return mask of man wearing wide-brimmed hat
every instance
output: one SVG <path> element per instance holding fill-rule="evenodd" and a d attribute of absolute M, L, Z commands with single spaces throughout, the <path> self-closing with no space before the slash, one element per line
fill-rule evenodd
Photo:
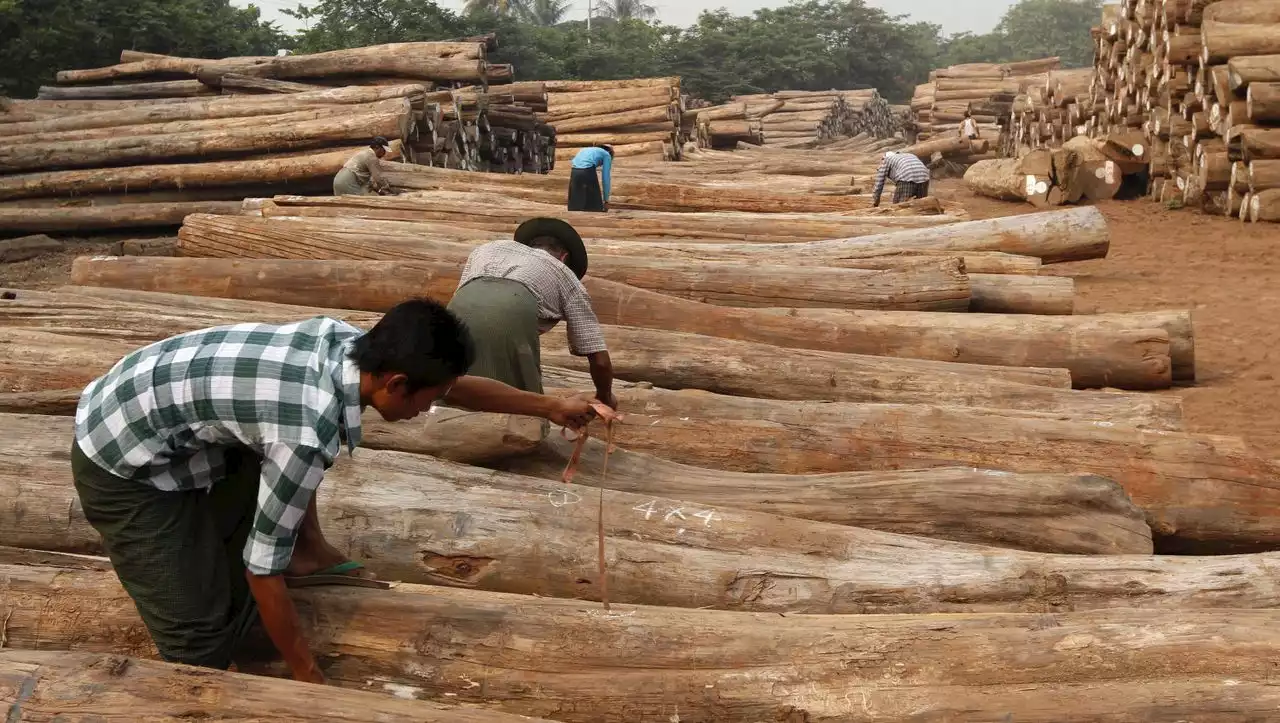
<path fill-rule="evenodd" d="M 587 357 L 598 400 L 617 408 L 612 392 L 612 367 L 601 328 L 582 280 L 588 269 L 587 253 L 581 236 L 569 223 L 556 218 L 534 218 L 521 223 L 512 240 L 494 241 L 479 247 L 470 254 L 449 307 L 466 325 L 475 341 L 476 353 L 469 375 L 491 378 L 526 391 L 542 393 L 539 336 L 564 320 L 572 355 Z"/>

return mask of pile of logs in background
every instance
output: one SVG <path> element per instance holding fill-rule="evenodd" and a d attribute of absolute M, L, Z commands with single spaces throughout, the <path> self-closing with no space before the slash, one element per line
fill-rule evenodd
<path fill-rule="evenodd" d="M 1280 4 L 1272 0 L 1173 0 L 1166 2 L 1128 2 L 1104 7 L 1102 21 L 1096 30 L 1097 52 L 1093 83 L 1094 105 L 1098 111 L 1089 130 L 1097 137 L 1140 130 L 1149 164 L 1151 198 L 1167 204 L 1180 204 L 1251 221 L 1280 221 Z"/>
<path fill-rule="evenodd" d="M 515 92 L 529 97 L 542 95 L 546 98 L 541 105 L 535 106 L 540 120 L 554 130 L 556 137 L 557 157 L 562 160 L 571 159 L 581 148 L 603 143 L 612 145 L 615 157 L 655 157 L 671 160 L 679 160 L 682 145 L 680 135 L 684 101 L 678 76 L 607 81 L 537 81 L 516 83 L 512 87 Z"/>
<path fill-rule="evenodd" d="M 983 136 L 988 137 L 992 150 L 1003 146 L 1008 123 L 1016 98 L 1029 88 L 1045 82 L 1049 72 L 1060 67 L 1060 59 L 1055 57 L 1004 64 L 977 63 L 956 65 L 930 71 L 929 82 L 916 86 L 911 102 L 918 140 L 927 140 L 943 136 L 958 136 L 965 112 L 971 113 Z"/>
<path fill-rule="evenodd" d="M 726 104 L 692 109 L 686 112 L 688 130 L 696 139 L 698 147 L 716 149 L 733 148 L 739 141 L 756 145 L 789 146 L 811 145 L 865 134 L 878 138 L 892 137 L 904 128 L 904 109 L 891 107 L 875 89 L 861 90 L 801 91 L 779 91 L 774 93 L 735 96 Z"/>
<path fill-rule="evenodd" d="M 72 232 L 177 225 L 191 212 L 234 212 L 241 199 L 275 192 L 331 194 L 331 180 L 347 159 L 379 134 L 393 141 L 393 155 L 413 163 L 479 171 L 546 173 L 554 166 L 555 131 L 537 118 L 535 107 L 545 104 L 545 94 L 524 92 L 509 85 L 487 87 L 485 56 L 492 37 L 475 41 L 403 43 L 307 55 L 211 60 L 158 56 L 125 51 L 118 66 L 59 72 L 58 85 L 42 88 L 36 100 L 0 100 L 0 232 Z"/>

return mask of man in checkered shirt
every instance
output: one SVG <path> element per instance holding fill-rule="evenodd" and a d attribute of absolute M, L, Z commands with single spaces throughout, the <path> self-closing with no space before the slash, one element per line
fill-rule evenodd
<path fill-rule="evenodd" d="M 892 203 L 897 204 L 911 199 L 927 197 L 931 175 L 928 169 L 914 154 L 890 151 L 885 153 L 882 163 L 877 170 L 873 194 L 873 206 L 879 206 L 886 179 L 894 180 L 895 190 Z"/>
<path fill-rule="evenodd" d="M 587 270 L 587 252 L 580 236 L 568 222 L 553 218 L 534 218 L 521 223 L 512 239 L 483 244 L 470 254 L 449 307 L 472 331 L 476 346 L 476 361 L 469 373 L 494 379 L 523 390 L 541 393 L 540 336 L 564 320 L 571 354 L 586 357 L 598 399 L 616 410 L 616 401 L 612 393 L 613 376 L 610 356 L 589 296 L 581 281 Z"/>
<path fill-rule="evenodd" d="M 323 682 L 285 588 L 288 580 L 319 575 L 363 577 L 367 574 L 323 539 L 313 494 L 344 445 L 352 451 L 362 439 L 361 411 L 371 405 L 388 422 L 413 418 L 440 399 L 475 410 L 539 416 L 575 428 L 590 420 L 589 400 L 550 398 L 465 374 L 475 354 L 469 333 L 454 315 L 433 301 L 410 300 L 394 307 L 368 332 L 324 316 L 285 325 L 241 324 L 181 334 L 134 351 L 84 390 L 77 409 L 75 439 L 71 452 L 74 482 L 87 520 L 99 531 L 116 572 L 165 660 L 226 669 L 237 644 L 257 616 L 299 681 Z"/>

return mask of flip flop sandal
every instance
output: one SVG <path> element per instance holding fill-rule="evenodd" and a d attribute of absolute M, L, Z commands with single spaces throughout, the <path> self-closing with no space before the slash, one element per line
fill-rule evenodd
<path fill-rule="evenodd" d="M 389 583 L 345 574 L 352 571 L 365 568 L 362 563 L 355 561 L 348 561 L 309 575 L 301 576 L 285 576 L 285 580 L 288 587 L 295 588 L 328 585 L 338 585 L 379 589 L 389 589 Z"/>

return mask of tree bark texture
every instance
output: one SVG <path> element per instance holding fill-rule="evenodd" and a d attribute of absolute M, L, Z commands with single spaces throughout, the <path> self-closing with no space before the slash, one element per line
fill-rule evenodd
<path fill-rule="evenodd" d="M 376 135 L 397 139 L 403 137 L 411 114 L 408 101 L 403 101 L 402 110 L 351 115 L 276 126 L 266 117 L 261 127 L 237 128 L 215 133 L 193 132 L 168 135 L 138 136 L 69 142 L 35 143 L 18 146 L 0 147 L 0 166 L 13 171 L 49 170 L 146 163 L 159 161 L 222 157 L 257 152 L 307 149 L 328 144 L 357 142 Z"/>
<path fill-rule="evenodd" d="M 371 679 L 407 698 L 452 693 L 451 701 L 522 714 L 547 715 L 568 723 L 667 723 L 677 708 L 686 723 L 792 720 L 864 722 L 930 716 L 938 721 L 989 709 L 1037 723 L 1149 719 L 1169 714 L 1214 723 L 1267 716 L 1277 702 L 1260 675 L 1280 641 L 1275 610 L 1102 611 L 1054 613 L 857 616 L 786 615 L 629 606 L 606 612 L 583 602 L 401 584 L 390 590 L 306 589 L 292 591 L 306 635 L 328 679 L 343 687 L 364 688 Z M 11 610 L 8 639 L 17 647 L 149 655 L 149 641 L 132 604 L 110 572 L 6 564 L 0 601 Z M 282 666 L 246 663 L 246 670 L 282 672 Z M 493 637 L 524 642 L 492 650 Z M 1106 651 L 1107 667 L 1096 664 L 1100 649 Z M 857 686 L 857 699 L 845 701 L 851 686 Z M 97 624 L 83 625 L 88 610 Z"/>
<path fill-rule="evenodd" d="M 1174 376 L 1194 379 L 1194 347 L 1189 317 L 1183 312 L 1130 315 L 1044 317 L 1037 315 L 964 315 L 843 313 L 733 310 L 682 300 L 587 276 L 596 314 L 606 323 L 694 333 L 788 347 L 1009 366 L 1069 368 L 1076 386 L 1158 387 Z M 228 260 L 141 258 L 115 258 L 111 260 L 79 259 L 73 265 L 73 278 L 79 284 L 254 299 L 311 306 L 324 303 L 347 308 L 384 311 L 405 298 L 425 293 L 446 302 L 456 287 L 458 262 Z M 189 236 L 184 236 L 183 253 L 190 253 Z M 280 279 L 266 284 L 263 278 Z"/>
<path fill-rule="evenodd" d="M 280 679 L 130 658 L 112 654 L 48 651 L 0 650 L 0 706 L 7 708 L 9 723 L 37 723 L 124 719 L 145 720 L 149 723 L 184 723 L 194 718 L 251 721 L 258 723 L 288 723 L 299 720 L 300 711 L 306 711 L 307 720 L 328 723 L 410 720 L 426 723 L 536 723 L 543 720 L 493 711 L 449 707 L 429 701 L 397 699 L 395 684 L 385 686 L 377 693 L 326 686 L 308 685 Z"/>
<path fill-rule="evenodd" d="M 233 215 L 240 212 L 241 203 L 233 201 L 209 201 L 205 202 L 138 203 L 103 206 L 91 206 L 56 208 L 12 207 L 0 207 L 0 233 L 69 233 L 121 229 L 164 227 L 178 227 L 189 214 L 220 214 Z"/>

